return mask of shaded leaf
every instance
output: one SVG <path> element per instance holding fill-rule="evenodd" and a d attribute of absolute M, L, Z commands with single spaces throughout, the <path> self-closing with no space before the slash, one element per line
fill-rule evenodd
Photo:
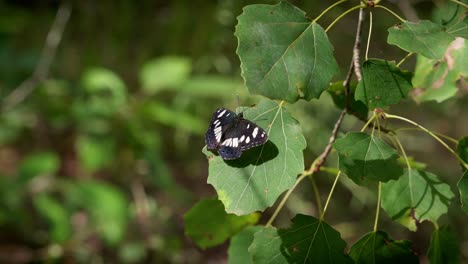
<path fill-rule="evenodd" d="M 155 93 L 163 89 L 173 89 L 180 85 L 188 78 L 191 71 L 191 63 L 190 58 L 174 56 L 165 56 L 147 62 L 143 66 L 140 72 L 140 82 L 144 91 L 150 94 Z"/>
<path fill-rule="evenodd" d="M 19 181 L 23 183 L 28 181 L 37 176 L 46 175 L 50 175 L 55 173 L 59 170 L 60 162 L 59 158 L 56 153 L 50 152 L 40 152 L 28 155 L 21 163 L 19 167 Z"/>
<path fill-rule="evenodd" d="M 418 102 L 434 100 L 438 102 L 441 102 L 454 96 L 458 90 L 459 82 L 463 83 L 463 79 L 468 75 L 468 53 L 466 47 L 466 39 L 458 38 L 452 42 L 446 51 L 442 60 L 434 60 L 428 59 L 422 56 L 417 56 L 417 62 L 413 79 L 413 84 L 415 89 L 413 94 Z"/>
<path fill-rule="evenodd" d="M 231 238 L 230 245 L 228 251 L 228 264 L 245 264 L 252 263 L 252 260 L 248 250 L 254 239 L 254 234 L 258 231 L 262 230 L 264 228 L 261 226 L 248 226 L 240 232 Z"/>
<path fill-rule="evenodd" d="M 412 86 L 411 81 L 411 73 L 399 69 L 394 62 L 377 59 L 369 59 L 364 62 L 362 68 L 362 79 L 356 88 L 355 99 L 363 102 L 371 110 L 378 107 L 381 108 L 400 102 L 402 99 L 407 97 L 407 93 L 411 90 Z"/>
<path fill-rule="evenodd" d="M 199 247 L 204 248 L 210 247 L 221 244 L 227 239 L 238 232 L 247 225 L 255 224 L 259 218 L 259 214 L 255 213 L 244 216 L 237 216 L 232 214 L 228 214 L 225 212 L 223 204 L 218 199 L 206 199 L 200 201 L 189 210 L 184 216 L 185 232 Z"/>
<path fill-rule="evenodd" d="M 71 228 L 69 224 L 69 215 L 63 205 L 48 195 L 46 194 L 41 194 L 33 199 L 35 207 L 42 216 L 47 219 L 47 220 L 50 225 L 50 239 L 55 242 L 63 242 L 67 240 L 70 236 L 71 232 Z"/>
<path fill-rule="evenodd" d="M 444 54 L 448 46 L 455 38 L 447 32 L 443 26 L 437 24 L 427 20 L 422 20 L 417 23 L 406 21 L 398 24 L 388 29 L 389 34 L 387 41 L 390 44 L 396 45 L 406 51 L 420 54 L 425 57 L 433 59 L 440 59 Z"/>
<path fill-rule="evenodd" d="M 333 55 L 333 49 L 324 30 L 321 26 L 305 17 L 305 12 L 285 1 L 275 5 L 251 5 L 244 8 L 242 14 L 238 18 L 235 35 L 239 40 L 239 45 L 237 50 L 241 63 L 242 75 L 250 92 L 263 95 L 272 99 L 281 99 L 292 103 L 300 98 L 308 100 L 319 97 L 322 92 L 326 90 L 332 77 L 340 70 Z"/>
<path fill-rule="evenodd" d="M 447 226 L 443 226 L 438 229 L 434 230 L 431 239 L 430 248 L 429 246 L 428 254 L 429 260 L 431 264 L 454 264 L 459 263 L 459 253 L 460 255 L 458 239 L 453 231 Z"/>
<path fill-rule="evenodd" d="M 269 100 L 262 100 L 259 104 L 244 111 L 244 117 L 252 121 L 267 131 L 269 139 L 265 144 L 244 152 L 238 160 L 226 161 L 219 156 L 215 156 L 205 148 L 204 152 L 209 161 L 209 170 L 208 183 L 214 186 L 220 199 L 225 206 L 227 212 L 243 215 L 256 211 L 263 210 L 275 202 L 279 195 L 293 186 L 297 175 L 304 170 L 303 151 L 306 145 L 301 129 L 297 121 L 285 110 L 283 105 Z"/>
<path fill-rule="evenodd" d="M 341 239 L 340 233 L 324 222 L 310 216 L 302 215 L 296 215 L 292 221 L 293 223 L 291 227 L 287 229 L 266 228 L 255 233 L 253 242 L 249 249 L 251 255 L 254 263 L 349 263 L 353 261 L 344 252 L 346 245 L 345 241 Z"/>
<path fill-rule="evenodd" d="M 363 264 L 386 263 L 390 264 L 395 263 L 419 263 L 418 256 L 415 255 L 411 248 L 411 242 L 407 240 L 392 240 L 387 233 L 380 231 L 368 233 L 364 236 L 351 247 L 349 254 L 352 259 L 358 264 Z"/>
<path fill-rule="evenodd" d="M 76 146 L 79 161 L 81 166 L 86 170 L 90 172 L 93 172 L 103 168 L 111 164 L 114 159 L 115 151 L 115 144 L 114 140 L 110 137 L 101 137 L 85 136 L 81 136 L 77 139 Z"/>
<path fill-rule="evenodd" d="M 367 119 L 368 113 L 369 111 L 367 107 L 363 102 L 354 100 L 355 94 L 356 84 L 352 83 L 350 86 L 349 103 L 349 107 L 348 112 L 354 115 L 360 119 Z M 327 90 L 327 91 L 331 96 L 335 105 L 340 109 L 344 109 L 346 105 L 346 101 L 345 88 L 342 81 L 338 82 L 334 82 Z"/>
<path fill-rule="evenodd" d="M 425 171 L 412 169 L 411 170 L 405 169 L 405 174 L 395 181 L 393 180 L 382 185 L 382 207 L 392 219 L 405 226 L 412 231 L 416 230 L 419 223 L 426 220 L 436 223 L 439 217 L 447 212 L 450 201 L 454 196 L 449 185 L 439 180 L 437 176 L 431 173 Z"/>
<path fill-rule="evenodd" d="M 390 147 L 382 139 L 360 132 L 349 132 L 343 137 L 336 140 L 333 146 L 337 151 L 339 155 L 339 166 L 341 170 L 353 180 L 356 184 L 365 184 L 371 181 L 379 181 L 386 182 L 392 179 L 396 179 L 404 173 L 397 161 L 399 156 L 396 150 Z"/>
<path fill-rule="evenodd" d="M 463 175 L 458 182 L 457 185 L 460 195 L 460 199 L 462 206 L 463 211 L 468 214 L 468 170 L 463 166 L 461 166 L 464 171 Z M 464 137 L 458 141 L 457 147 L 457 151 L 461 159 L 468 163 L 468 136 Z"/>

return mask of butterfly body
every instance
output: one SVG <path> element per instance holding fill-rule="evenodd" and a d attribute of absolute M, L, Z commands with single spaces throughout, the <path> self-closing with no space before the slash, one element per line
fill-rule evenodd
<path fill-rule="evenodd" d="M 244 118 L 242 113 L 238 115 L 228 109 L 220 108 L 215 111 L 205 136 L 206 145 L 208 150 L 216 150 L 224 160 L 229 160 L 236 159 L 241 156 L 243 151 L 265 143 L 268 139 L 267 133 L 260 127 L 254 123 Z"/>

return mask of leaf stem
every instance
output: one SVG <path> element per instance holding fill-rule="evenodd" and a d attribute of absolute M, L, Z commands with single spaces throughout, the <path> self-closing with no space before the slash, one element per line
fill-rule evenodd
<path fill-rule="evenodd" d="M 452 2 L 458 4 L 462 6 L 466 9 L 468 9 L 468 5 L 456 0 L 449 0 Z"/>
<path fill-rule="evenodd" d="M 309 177 L 311 181 L 314 193 L 314 194 L 316 201 L 318 212 L 320 216 L 323 212 L 322 205 L 320 197 L 320 193 L 317 187 L 315 179 L 313 174 L 312 173 Z"/>
<path fill-rule="evenodd" d="M 401 67 L 399 66 L 403 63 L 410 57 L 415 53 L 411 52 L 409 53 L 401 60 L 396 64 L 396 67 Z"/>
<path fill-rule="evenodd" d="M 339 178 L 341 174 L 341 172 L 340 170 L 337 174 L 337 175 L 331 189 L 326 202 L 322 213 L 320 217 L 320 221 L 322 221 L 324 218 L 324 216 L 328 207 L 329 203 L 331 199 L 331 197 L 333 193 Z"/>
<path fill-rule="evenodd" d="M 338 5 L 344 2 L 349 1 L 347 0 L 341 0 L 331 5 L 327 8 L 321 13 L 320 13 L 318 17 L 313 20 L 314 23 L 315 21 L 315 23 L 324 15 L 333 8 Z"/>
<path fill-rule="evenodd" d="M 364 132 L 364 131 L 377 116 L 378 115 L 374 112 L 373 116 L 368 120 L 362 128 L 360 132 Z"/>
<path fill-rule="evenodd" d="M 434 134 L 451 142 L 454 144 L 458 144 L 458 140 L 456 140 L 456 139 L 438 132 L 433 132 Z M 413 131 L 423 131 L 422 129 L 418 128 L 409 127 L 405 127 L 403 128 L 399 128 L 394 130 L 394 132 L 398 133 L 398 131 L 404 131 L 408 130 Z"/>
<path fill-rule="evenodd" d="M 388 8 L 384 6 L 380 5 L 376 5 L 373 7 L 380 8 L 381 8 L 385 10 L 390 13 L 402 22 L 406 22 L 406 20 L 405 20 L 399 16 L 394 12 Z"/>
<path fill-rule="evenodd" d="M 265 226 L 265 227 L 269 227 L 276 218 L 279 213 L 284 206 L 287 200 L 291 194 L 300 182 L 305 178 L 311 174 L 307 173 L 302 173 L 297 179 L 295 183 L 292 188 L 290 188 L 284 196 L 277 208 L 275 210 L 273 214 L 268 221 Z"/>
<path fill-rule="evenodd" d="M 365 60 L 368 60 L 368 54 L 370 43 L 371 36 L 373 25 L 373 18 L 372 11 L 369 12 L 370 16 L 370 22 L 368 38 L 367 43 L 365 56 Z"/>
<path fill-rule="evenodd" d="M 379 181 L 378 188 L 378 193 L 377 206 L 375 219 L 373 231 L 375 232 L 377 231 L 379 216 L 380 212 L 381 196 L 381 190 L 382 182 Z"/>
<path fill-rule="evenodd" d="M 395 141 L 403 156 L 408 168 L 408 178 L 409 182 L 408 183 L 410 190 L 410 195 L 411 205 L 414 205 L 413 193 L 412 184 L 412 180 L 411 165 L 404 149 L 397 135 L 394 136 Z"/>
<path fill-rule="evenodd" d="M 409 123 L 421 129 L 430 135 L 446 148 L 447 150 L 453 154 L 466 169 L 468 169 L 468 165 L 464 160 L 460 158 L 458 154 L 451 148 L 442 140 L 436 135 L 435 134 L 424 127 L 411 120 L 408 119 L 400 116 L 388 114 L 385 114 L 385 117 L 389 118 L 398 119 Z"/>
<path fill-rule="evenodd" d="M 361 5 L 357 5 L 347 10 L 339 16 L 326 28 L 325 32 L 328 32 L 334 25 L 335 24 L 342 18 L 349 13 L 355 10 L 360 8 L 364 8 L 366 6 Z"/>

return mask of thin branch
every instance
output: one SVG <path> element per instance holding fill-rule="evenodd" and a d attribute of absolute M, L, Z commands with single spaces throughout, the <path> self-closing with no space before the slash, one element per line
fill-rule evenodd
<path fill-rule="evenodd" d="M 5 97 L 3 105 L 3 112 L 11 109 L 20 103 L 30 95 L 36 88 L 41 83 L 47 78 L 51 64 L 55 57 L 58 47 L 60 43 L 67 23 L 71 14 L 71 5 L 67 3 L 62 3 L 58 10 L 54 21 L 47 35 L 44 47 L 39 60 L 34 71 L 30 77 L 24 81 L 8 95 Z"/>

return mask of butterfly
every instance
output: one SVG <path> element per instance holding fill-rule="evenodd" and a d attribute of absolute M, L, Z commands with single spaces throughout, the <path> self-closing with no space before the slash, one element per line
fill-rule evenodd
<path fill-rule="evenodd" d="M 227 109 L 221 108 L 214 112 L 208 129 L 205 136 L 206 145 L 208 150 L 216 150 L 224 160 L 230 160 L 239 158 L 245 150 L 261 145 L 267 142 L 268 136 L 264 129 L 243 117 L 243 113 L 237 114 Z"/>

